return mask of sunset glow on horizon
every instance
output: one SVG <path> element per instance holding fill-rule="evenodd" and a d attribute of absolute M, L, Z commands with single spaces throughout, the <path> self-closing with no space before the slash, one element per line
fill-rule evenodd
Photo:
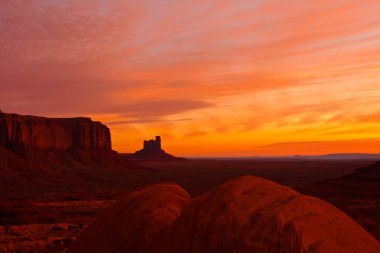
<path fill-rule="evenodd" d="M 199 156 L 314 155 L 336 153 L 380 153 L 380 0 L 333 1 L 322 0 L 306 1 L 214 0 L 141 0 L 137 1 L 107 0 L 33 0 L 27 1 L 5 0 L 0 2 L 0 110 L 5 112 L 56 117 L 88 116 L 109 126 L 111 130 L 114 150 L 130 153 L 142 148 L 142 141 L 161 134 L 163 141 L 163 147 L 167 152 L 180 156 Z"/>

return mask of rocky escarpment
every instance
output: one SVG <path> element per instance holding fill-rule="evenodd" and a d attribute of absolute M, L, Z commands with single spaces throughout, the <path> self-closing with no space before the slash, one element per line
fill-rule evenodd
<path fill-rule="evenodd" d="M 93 121 L 89 118 L 51 118 L 13 114 L 9 114 L 0 112 L 0 155 L 3 161 L 9 161 L 0 163 L 0 170 L 4 172 L 7 170 L 14 171 L 20 167 L 30 167 L 34 171 L 36 167 L 43 167 L 47 170 L 53 168 L 65 166 L 72 167 L 79 163 L 83 165 L 103 167 L 125 167 L 124 158 L 120 157 L 118 153 L 112 150 L 110 131 L 108 127 L 98 122 Z M 29 162 L 23 165 L 19 164 L 13 165 L 9 162 L 16 159 L 15 155 Z"/>
<path fill-rule="evenodd" d="M 109 129 L 104 125 L 99 122 L 95 122 L 88 118 L 50 118 L 12 114 L 8 114 L 0 112 L 0 145 L 14 150 L 35 149 L 50 149 L 64 151 L 71 149 L 86 149 L 111 151 L 111 138 Z"/>
<path fill-rule="evenodd" d="M 287 253 L 375 253 L 380 252 L 380 243 L 344 213 L 331 205 L 319 199 L 300 194 L 288 188 L 267 180 L 251 176 L 244 176 L 230 181 L 199 197 L 191 200 L 182 188 L 175 185 L 161 184 L 148 187 L 130 194 L 108 209 L 93 223 L 84 232 L 69 252 L 74 253 L 88 252 L 101 253 L 122 252 L 167 253 L 224 253 L 239 252 L 243 253 L 256 252 L 276 253 L 280 252 Z"/>

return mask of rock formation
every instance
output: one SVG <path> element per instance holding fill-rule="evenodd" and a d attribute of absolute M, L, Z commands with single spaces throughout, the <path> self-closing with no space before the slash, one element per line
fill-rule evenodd
<path fill-rule="evenodd" d="M 131 193 L 108 209 L 92 224 L 88 228 L 68 252 L 75 253 L 86 252 L 103 253 L 121 252 L 168 253 L 226 253 L 237 252 L 244 253 L 254 252 L 279 253 L 375 253 L 380 252 L 380 243 L 344 213 L 331 205 L 319 199 L 300 194 L 288 188 L 267 180 L 251 176 L 244 176 L 228 182 L 192 200 L 180 186 L 167 183 L 146 187 L 138 191 Z"/>
<path fill-rule="evenodd" d="M 325 199 L 347 213 L 357 221 L 361 225 L 369 231 L 380 241 L 380 190 L 380 162 L 377 162 L 370 166 L 358 169 L 352 173 L 341 177 L 299 187 L 299 190 L 310 195 Z"/>
<path fill-rule="evenodd" d="M 162 229 L 168 226 L 181 214 L 181 210 L 190 203 L 190 196 L 179 186 L 173 183 L 164 183 L 146 187 L 140 190 L 129 194 L 124 198 L 115 204 L 100 216 L 83 235 L 71 252 L 144 252 L 143 248 L 146 242 L 154 239 Z"/>
<path fill-rule="evenodd" d="M 83 165 L 90 166 L 102 167 L 125 168 L 129 159 L 122 157 L 116 152 L 112 150 L 110 130 L 104 125 L 99 122 L 92 121 L 90 118 L 51 118 L 2 113 L 0 110 L 0 155 L 3 160 L 16 160 L 15 155 L 22 158 L 28 162 L 27 164 L 9 165 L 2 165 L 0 162 L 0 169 L 13 170 L 17 167 L 44 167 L 45 170 L 55 168 L 58 166 L 75 166 L 78 162 Z"/>
<path fill-rule="evenodd" d="M 143 150 L 149 152 L 156 152 L 161 150 L 161 138 L 160 136 L 156 136 L 155 140 L 151 139 L 152 140 L 144 140 L 144 143 Z"/>
<path fill-rule="evenodd" d="M 26 116 L 14 114 L 8 114 L 0 112 L 0 145 L 16 150 L 29 149 L 42 149 L 67 150 L 75 148 L 84 149 L 102 150 L 111 151 L 111 138 L 109 129 L 99 122 L 95 122 L 88 118 L 50 118 L 31 116 Z"/>
<path fill-rule="evenodd" d="M 184 159 L 182 158 L 178 158 L 165 152 L 161 147 L 161 138 L 160 136 L 156 136 L 155 140 L 151 139 L 152 140 L 145 140 L 144 142 L 143 149 L 134 153 L 133 156 L 134 158 L 140 160 L 173 160 Z"/>

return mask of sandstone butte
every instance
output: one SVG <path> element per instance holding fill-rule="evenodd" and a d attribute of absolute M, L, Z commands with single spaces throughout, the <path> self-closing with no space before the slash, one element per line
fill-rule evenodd
<path fill-rule="evenodd" d="M 161 148 L 161 137 L 156 135 L 155 139 L 147 140 L 144 141 L 143 149 L 140 150 L 131 155 L 133 156 L 132 157 L 138 160 L 147 160 L 160 161 L 181 160 L 186 160 L 183 158 L 176 157 L 174 156 L 169 154 Z"/>
<path fill-rule="evenodd" d="M 380 243 L 361 227 L 344 213 L 330 204 L 319 199 L 301 194 L 289 188 L 264 179 L 251 176 L 243 176 L 220 185 L 213 190 L 193 199 L 179 186 L 173 183 L 164 183 L 146 187 L 129 194 L 102 213 L 98 219 L 88 227 L 69 251 L 71 253 L 93 252 L 97 253 L 128 252 L 161 253 L 254 253 L 258 252 L 277 253 L 380 253 Z"/>
<path fill-rule="evenodd" d="M 26 149 L 48 149 L 64 151 L 75 148 L 82 149 L 101 150 L 108 151 L 112 150 L 110 130 L 99 122 L 95 122 L 88 118 L 50 118 L 12 114 L 8 114 L 0 112 L 0 145 L 4 146 L 15 151 L 22 151 Z"/>

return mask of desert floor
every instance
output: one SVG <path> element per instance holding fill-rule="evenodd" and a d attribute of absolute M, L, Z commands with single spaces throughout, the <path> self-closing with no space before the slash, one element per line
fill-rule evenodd
<path fill-rule="evenodd" d="M 376 233 L 380 218 L 374 212 L 379 210 L 380 200 L 375 196 L 366 196 L 366 191 L 356 195 L 344 190 L 350 185 L 338 186 L 334 189 L 336 184 L 325 184 L 352 172 L 359 168 L 368 166 L 375 161 L 365 160 L 337 160 L 333 161 L 309 160 L 250 159 L 244 160 L 208 160 L 196 159 L 181 161 L 154 161 L 138 162 L 136 166 L 124 169 L 96 169 L 84 172 L 79 176 L 77 171 L 71 173 L 66 186 L 62 180 L 35 187 L 31 186 L 14 189 L 7 188 L 0 198 L 0 252 L 65 252 L 85 228 L 97 217 L 98 213 L 105 209 L 126 193 L 145 185 L 168 181 L 178 183 L 194 197 L 230 179 L 243 175 L 252 175 L 266 178 L 308 194 L 320 197 L 330 202 L 347 213 L 370 232 L 379 239 L 380 235 Z M 358 183 L 352 180 L 353 185 Z"/>

